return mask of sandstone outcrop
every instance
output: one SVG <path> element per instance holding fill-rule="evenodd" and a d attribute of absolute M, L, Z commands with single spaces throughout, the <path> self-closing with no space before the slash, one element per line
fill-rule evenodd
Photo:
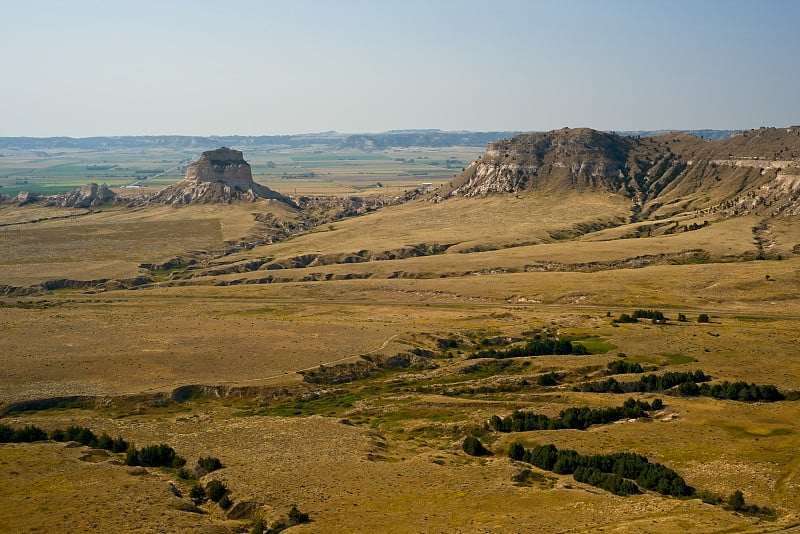
<path fill-rule="evenodd" d="M 22 206 L 39 200 L 39 195 L 37 194 L 26 191 L 20 191 L 13 200 L 17 205 Z"/>
<path fill-rule="evenodd" d="M 99 185 L 95 183 L 91 183 L 77 189 L 49 198 L 46 205 L 64 207 L 85 208 L 96 207 L 115 200 L 117 195 L 104 184 Z"/>
<path fill-rule="evenodd" d="M 244 159 L 241 151 L 223 147 L 215 150 L 203 152 L 199 160 L 187 166 L 185 178 L 181 181 L 168 187 L 156 195 L 152 200 L 159 203 L 174 204 L 231 202 L 236 200 L 251 201 L 258 199 L 274 199 L 293 204 L 288 198 L 272 190 L 253 181 L 251 167 Z"/>

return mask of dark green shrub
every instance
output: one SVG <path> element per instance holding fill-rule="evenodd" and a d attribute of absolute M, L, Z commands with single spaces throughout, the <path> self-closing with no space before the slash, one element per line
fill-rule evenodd
<path fill-rule="evenodd" d="M 551 372 L 542 375 L 538 377 L 537 381 L 538 385 L 543 386 L 554 386 L 558 384 L 558 374 Z"/>
<path fill-rule="evenodd" d="M 233 504 L 231 500 L 227 494 L 225 494 L 219 499 L 218 504 L 223 510 L 227 510 Z"/>
<path fill-rule="evenodd" d="M 134 447 L 128 448 L 125 461 L 126 465 L 134 466 L 153 467 L 168 467 L 179 468 L 184 466 L 186 462 L 185 459 L 177 455 L 173 448 L 164 444 L 148 446 L 138 450 Z"/>
<path fill-rule="evenodd" d="M 206 485 L 205 489 L 208 496 L 211 500 L 215 502 L 219 502 L 222 497 L 226 494 L 228 490 L 226 485 L 222 482 L 218 480 L 210 480 Z"/>
<path fill-rule="evenodd" d="M 622 313 L 619 318 L 614 319 L 611 323 L 617 324 L 634 323 L 638 322 L 638 319 L 629 315 L 625 313 Z"/>
<path fill-rule="evenodd" d="M 97 447 L 97 437 L 89 428 L 74 426 L 70 426 L 65 433 L 66 441 L 74 441 L 86 446 Z"/>
<path fill-rule="evenodd" d="M 111 452 L 118 453 L 126 452 L 129 448 L 129 444 L 120 436 L 119 436 L 112 441 Z"/>
<path fill-rule="evenodd" d="M 743 494 L 740 490 L 736 490 L 728 499 L 728 505 L 732 510 L 737 511 L 742 511 L 745 507 L 745 500 Z"/>
<path fill-rule="evenodd" d="M 20 429 L 13 430 L 10 441 L 17 443 L 28 443 L 47 440 L 48 436 L 46 432 L 34 425 L 28 425 Z"/>
<path fill-rule="evenodd" d="M 468 436 L 462 444 L 462 449 L 468 454 L 474 456 L 482 456 L 491 455 L 491 452 L 486 449 L 477 437 L 473 436 Z"/>
<path fill-rule="evenodd" d="M 710 322 L 709 316 L 707 314 L 703 313 L 698 316 L 697 321 L 699 323 L 706 323 Z"/>
<path fill-rule="evenodd" d="M 204 488 L 200 483 L 195 483 L 192 487 L 189 494 L 190 498 L 196 503 L 200 503 L 206 500 L 207 496 Z"/>
<path fill-rule="evenodd" d="M 296 505 L 293 505 L 288 514 L 290 525 L 296 525 L 309 522 L 309 514 L 299 510 Z"/>
<path fill-rule="evenodd" d="M 223 466 L 220 460 L 214 457 L 209 456 L 207 457 L 200 457 L 198 460 L 198 465 L 208 472 L 212 472 L 216 470 L 221 469 Z"/>
<path fill-rule="evenodd" d="M 515 460 L 519 461 L 523 460 L 525 452 L 524 446 L 520 442 L 515 442 L 510 445 L 509 451 L 509 457 Z"/>

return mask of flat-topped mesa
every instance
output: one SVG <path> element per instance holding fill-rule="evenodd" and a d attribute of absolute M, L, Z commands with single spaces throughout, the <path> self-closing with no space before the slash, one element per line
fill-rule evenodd
<path fill-rule="evenodd" d="M 187 166 L 185 177 L 186 181 L 209 182 L 222 181 L 232 186 L 236 186 L 245 189 L 254 184 L 250 165 L 244 159 L 241 151 L 223 147 L 215 150 L 203 152 L 199 160 Z"/>
<path fill-rule="evenodd" d="M 185 178 L 181 181 L 166 188 L 155 195 L 152 200 L 159 203 L 172 204 L 207 203 L 225 203 L 237 200 L 254 201 L 258 199 L 272 199 L 279 200 L 293 206 L 295 205 L 290 199 L 268 188 L 253 181 L 251 167 L 244 159 L 241 151 L 224 147 L 214 150 L 203 152 L 199 160 L 187 166 Z"/>

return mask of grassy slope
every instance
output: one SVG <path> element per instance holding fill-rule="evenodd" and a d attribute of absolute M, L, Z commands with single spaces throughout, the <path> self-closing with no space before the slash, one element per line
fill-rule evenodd
<path fill-rule="evenodd" d="M 13 424 L 35 423 L 47 428 L 80 424 L 143 444 L 165 441 L 191 460 L 210 453 L 229 467 L 215 475 L 228 483 L 235 501 L 254 500 L 277 512 L 295 503 L 313 516 L 307 531 L 353 530 L 490 532 L 532 527 L 544 530 L 587 531 L 602 528 L 668 532 L 681 528 L 692 532 L 757 531 L 800 522 L 797 486 L 800 480 L 794 446 L 797 437 L 796 402 L 762 405 L 667 397 L 663 420 L 596 427 L 586 431 L 535 432 L 482 438 L 498 455 L 481 461 L 460 453 L 460 439 L 489 416 L 526 406 L 551 415 L 568 406 L 612 406 L 625 397 L 575 393 L 565 389 L 454 397 L 416 391 L 431 384 L 490 385 L 555 370 L 573 378 L 594 374 L 621 351 L 634 360 L 672 370 L 702 369 L 716 378 L 776 384 L 781 390 L 800 390 L 795 324 L 800 313 L 800 260 L 668 265 L 590 272 L 536 272 L 441 278 L 442 273 L 514 267 L 545 261 L 565 263 L 606 261 L 699 248 L 718 258 L 753 251 L 751 219 L 720 221 L 698 231 L 642 239 L 604 240 L 628 234 L 633 228 L 608 229 L 573 242 L 544 243 L 473 254 L 448 254 L 390 262 L 321 266 L 317 270 L 342 274 L 370 271 L 381 275 L 371 279 L 233 286 L 158 287 L 93 295 L 65 292 L 36 299 L 3 299 L 1 349 L 7 370 L 0 381 L 0 400 L 71 394 L 107 395 L 168 390 L 184 384 L 236 384 L 326 390 L 302 385 L 294 371 L 375 351 L 389 355 L 414 346 L 433 347 L 435 338 L 450 334 L 511 335 L 546 326 L 577 335 L 594 334 L 615 347 L 606 355 L 531 358 L 528 366 L 494 376 L 460 374 L 462 356 L 436 361 L 440 368 L 422 373 L 398 373 L 341 388 L 357 402 L 300 404 L 301 413 L 326 415 L 288 418 L 255 415 L 281 401 L 241 399 L 200 400 L 172 408 L 155 408 L 145 403 L 100 411 L 58 410 L 4 419 Z M 12 532 L 42 527 L 63 516 L 67 531 L 158 530 L 165 520 L 187 531 L 231 527 L 214 508 L 208 516 L 175 511 L 165 472 L 140 477 L 113 463 L 79 461 L 84 449 L 52 445 L 0 445 L 0 472 L 7 483 L 2 497 L 13 504 L 0 517 Z M 392 248 L 423 243 L 460 243 L 462 247 L 551 241 L 550 232 L 567 228 L 578 213 L 588 222 L 626 214 L 627 205 L 596 196 L 588 204 L 509 198 L 435 204 L 417 203 L 342 222 L 273 246 L 255 248 L 223 261 Z M 54 222 L 23 225 L 22 233 L 35 244 L 34 234 L 66 237 L 41 250 L 99 270 L 112 254 L 132 264 L 245 235 L 252 230 L 252 205 L 240 205 L 222 215 L 217 207 L 104 212 L 78 219 L 79 232 Z M 540 487 L 516 487 L 509 478 L 521 468 L 502 457 L 509 442 L 517 437 L 529 444 L 551 442 L 585 452 L 633 450 L 678 470 L 690 484 L 726 495 L 739 487 L 750 502 L 778 508 L 781 522 L 769 525 L 691 500 L 664 499 L 651 494 L 623 499 L 548 473 Z M 616 313 L 640 307 L 662 308 L 668 315 L 710 313 L 711 324 L 611 325 L 606 310 Z M 796 225 L 780 220 L 775 233 L 780 250 L 791 250 Z M 1 269 L 30 267 L 36 277 L 38 258 L 18 251 Z M 394 269 L 428 274 L 426 279 L 385 279 Z M 80 493 L 72 480 L 97 480 L 97 493 Z M 208 277 L 204 284 L 265 274 L 259 272 Z M 143 498 L 142 512 L 135 521 L 126 511 Z M 103 230 L 115 232 L 117 246 L 102 243 Z M 300 278 L 314 269 L 270 272 Z M 21 300 L 45 301 L 41 309 L 22 307 Z M 153 240 L 123 230 L 141 226 Z M 203 221 L 217 221 L 211 236 L 203 230 Z M 410 389 L 392 383 L 398 378 L 413 385 Z M 175 249 L 163 249 L 168 235 Z M 338 423 L 345 416 L 357 425 Z"/>

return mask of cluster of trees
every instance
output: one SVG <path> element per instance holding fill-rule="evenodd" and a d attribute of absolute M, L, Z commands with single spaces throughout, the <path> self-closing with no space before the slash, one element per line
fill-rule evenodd
<path fill-rule="evenodd" d="M 181 468 L 186 464 L 186 460 L 178 455 L 173 448 L 165 444 L 145 446 L 141 449 L 131 446 L 127 451 L 125 459 L 125 464 L 131 466 L 156 467 L 164 467 Z"/>
<path fill-rule="evenodd" d="M 552 444 L 535 447 L 527 451 L 520 443 L 513 443 L 508 453 L 512 459 L 529 463 L 542 469 L 560 474 L 572 474 L 576 481 L 588 483 L 619 495 L 627 495 L 640 493 L 640 487 L 657 492 L 663 495 L 679 496 L 689 496 L 694 494 L 694 489 L 687 485 L 683 478 L 674 471 L 659 463 L 650 463 L 646 457 L 633 453 L 617 453 L 605 455 L 582 455 L 573 450 L 559 450 Z"/>
<path fill-rule="evenodd" d="M 642 373 L 645 371 L 639 363 L 634 363 L 623 360 L 615 360 L 607 364 L 608 370 L 607 374 L 627 374 Z"/>
<path fill-rule="evenodd" d="M 34 425 L 29 425 L 18 429 L 2 424 L 0 428 L 0 443 L 27 443 L 50 440 L 61 442 L 76 442 L 92 448 L 108 450 L 115 453 L 127 452 L 129 445 L 122 437 L 112 438 L 105 432 L 99 437 L 88 428 L 77 426 L 71 426 L 66 429 L 56 429 L 49 433 Z"/>
<path fill-rule="evenodd" d="M 548 430 L 571 429 L 584 430 L 594 424 L 605 424 L 624 419 L 647 417 L 647 411 L 660 410 L 663 406 L 661 399 L 655 399 L 652 404 L 630 398 L 621 406 L 608 408 L 594 409 L 583 407 L 578 408 L 573 407 L 561 411 L 558 417 L 554 418 L 531 412 L 516 411 L 503 419 L 496 415 L 490 418 L 489 425 L 493 430 L 501 432 L 519 432 L 537 430 Z"/>
<path fill-rule="evenodd" d="M 688 396 L 706 396 L 724 400 L 731 400 L 743 402 L 774 402 L 782 400 L 786 398 L 774 385 L 759 385 L 742 381 L 732 382 L 724 381 L 723 383 L 714 385 L 704 384 L 698 385 L 694 383 L 685 383 L 680 385 L 678 390 L 681 395 Z"/>
<path fill-rule="evenodd" d="M 655 310 L 650 310 L 636 309 L 631 315 L 624 313 L 621 314 L 619 318 L 614 319 L 611 323 L 636 323 L 640 319 L 650 319 L 655 323 L 664 323 L 668 320 L 661 311 Z"/>
<path fill-rule="evenodd" d="M 676 388 L 676 393 L 683 396 L 705 396 L 725 400 L 731 400 L 743 402 L 773 402 L 783 400 L 787 398 L 773 385 L 759 385 L 742 381 L 733 382 L 725 381 L 720 384 L 708 385 L 711 377 L 699 370 L 692 372 L 668 372 L 661 375 L 652 374 L 641 377 L 637 382 L 620 382 L 612 377 L 605 380 L 585 383 L 577 387 L 578 391 L 598 393 L 633 393 L 658 392 Z"/>
<path fill-rule="evenodd" d="M 605 380 L 585 383 L 577 387 L 578 391 L 601 393 L 631 393 L 658 392 L 667 390 L 686 383 L 694 384 L 711 380 L 711 377 L 699 370 L 692 372 L 667 372 L 661 375 L 652 374 L 643 376 L 636 382 L 620 382 L 613 377 Z"/>
<path fill-rule="evenodd" d="M 521 346 L 512 347 L 504 350 L 490 349 L 478 351 L 469 356 L 472 358 L 495 358 L 499 359 L 506 358 L 548 355 L 584 355 L 589 354 L 588 348 L 578 343 L 574 344 L 570 341 L 566 339 L 552 338 L 545 338 L 543 339 L 534 339 Z"/>

